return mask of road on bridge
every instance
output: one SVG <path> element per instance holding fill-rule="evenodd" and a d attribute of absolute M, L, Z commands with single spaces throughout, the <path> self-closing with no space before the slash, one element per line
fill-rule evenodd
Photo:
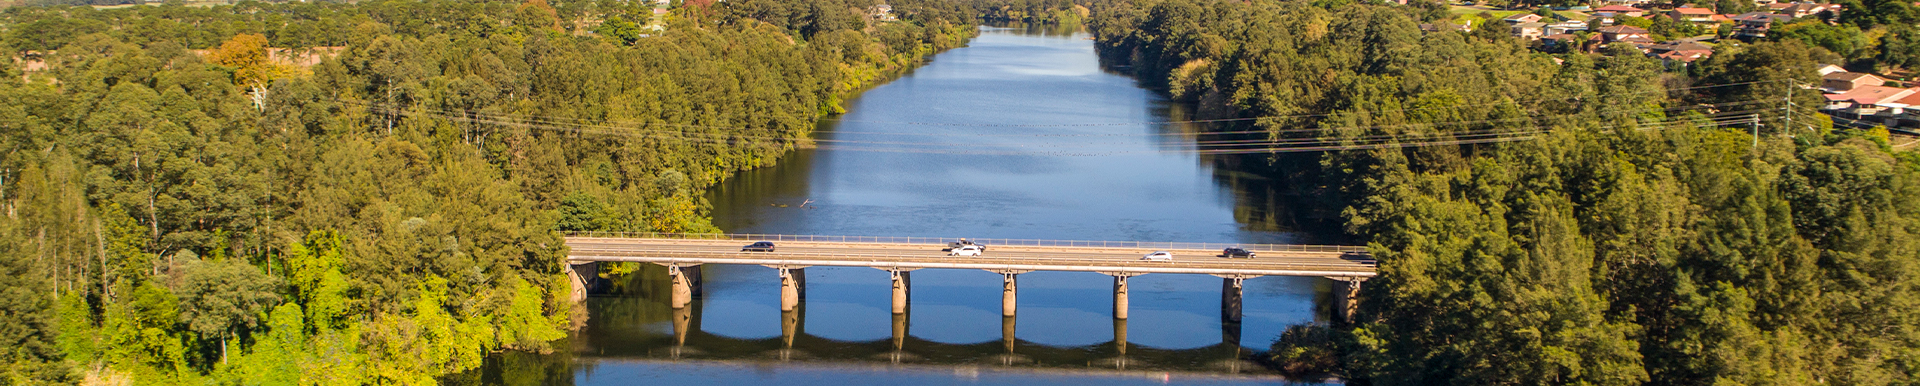
<path fill-rule="evenodd" d="M 979 257 L 952 257 L 944 250 L 947 244 L 826 241 L 779 241 L 774 252 L 742 252 L 741 247 L 753 241 L 736 239 L 716 240 L 657 238 L 567 237 L 571 261 L 635 261 L 668 264 L 725 264 L 861 266 L 879 268 L 970 268 L 1116 272 L 1365 277 L 1375 276 L 1374 261 L 1364 253 L 1321 251 L 1259 251 L 1256 258 L 1223 258 L 1219 249 L 1165 249 L 1062 246 L 987 245 L 987 250 Z M 1173 261 L 1143 261 L 1141 256 L 1157 250 L 1172 252 Z"/>

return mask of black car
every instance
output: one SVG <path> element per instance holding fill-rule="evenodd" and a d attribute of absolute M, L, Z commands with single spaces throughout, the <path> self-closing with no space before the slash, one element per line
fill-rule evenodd
<path fill-rule="evenodd" d="M 741 252 L 772 252 L 776 251 L 773 242 L 761 241 L 742 247 Z"/>
<path fill-rule="evenodd" d="M 1227 248 L 1223 250 L 1221 257 L 1232 258 L 1255 258 L 1255 252 L 1240 248 Z"/>

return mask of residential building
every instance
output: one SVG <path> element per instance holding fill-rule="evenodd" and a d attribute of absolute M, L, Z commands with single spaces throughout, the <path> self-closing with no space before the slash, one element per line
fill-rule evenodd
<path fill-rule="evenodd" d="M 1609 18 L 1626 16 L 1627 17 L 1642 17 L 1646 11 L 1640 8 L 1624 5 L 1611 5 L 1603 7 L 1594 10 L 1593 14 L 1600 17 Z"/>
<path fill-rule="evenodd" d="M 1519 24 L 1540 22 L 1544 18 L 1540 15 L 1529 13 L 1525 13 L 1521 14 L 1516 14 L 1503 19 L 1502 20 L 1510 24 Z"/>
<path fill-rule="evenodd" d="M 1544 23 L 1533 22 L 1531 23 L 1524 23 L 1516 24 L 1511 26 L 1511 32 L 1514 37 L 1520 38 L 1526 40 L 1538 40 L 1542 36 L 1545 25 Z"/>
<path fill-rule="evenodd" d="M 1791 16 L 1759 12 L 1750 12 L 1731 17 L 1736 22 L 1734 37 L 1747 39 L 1764 38 L 1770 30 L 1773 23 L 1791 20 Z"/>
<path fill-rule="evenodd" d="M 1610 43 L 1624 41 L 1630 39 L 1649 39 L 1649 31 L 1645 29 L 1632 26 L 1620 25 L 1618 26 L 1604 27 L 1598 31 L 1602 37 L 1603 43 Z"/>
<path fill-rule="evenodd" d="M 1667 16 L 1676 22 L 1687 23 L 1704 26 L 1713 27 L 1717 27 L 1719 22 L 1714 19 L 1715 14 L 1712 9 L 1691 7 L 1680 7 L 1668 12 Z"/>
<path fill-rule="evenodd" d="M 1564 22 L 1547 24 L 1542 34 L 1547 35 L 1570 34 L 1574 32 L 1587 30 L 1589 23 L 1578 21 L 1566 21 Z"/>
<path fill-rule="evenodd" d="M 1848 72 L 1833 72 L 1822 75 L 1822 88 L 1830 92 L 1846 92 L 1868 86 L 1880 86 L 1886 83 L 1885 79 L 1871 74 Z"/>
<path fill-rule="evenodd" d="M 1670 64 L 1676 63 L 1689 64 L 1700 59 L 1709 58 L 1713 53 L 1712 48 L 1696 42 L 1683 41 L 1654 44 L 1647 47 L 1648 55 Z"/>

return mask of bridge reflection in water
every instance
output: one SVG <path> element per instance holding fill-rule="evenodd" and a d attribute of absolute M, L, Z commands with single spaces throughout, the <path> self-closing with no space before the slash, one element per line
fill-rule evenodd
<path fill-rule="evenodd" d="M 877 339 L 836 339 L 808 333 L 805 293 L 795 294 L 802 299 L 790 312 L 741 314 L 736 306 L 722 306 L 729 311 L 708 315 L 708 302 L 695 284 L 689 305 L 679 308 L 670 307 L 668 299 L 674 295 L 674 278 L 698 280 L 702 276 L 689 269 L 670 276 L 667 267 L 645 264 L 616 289 L 618 296 L 595 296 L 586 302 L 595 320 L 575 343 L 574 351 L 593 361 L 668 361 L 708 363 L 787 364 L 810 366 L 905 366 L 915 368 L 950 366 L 958 371 L 978 366 L 1021 371 L 1103 371 L 1122 376 L 1141 371 L 1209 376 L 1227 376 L 1277 380 L 1277 375 L 1250 360 L 1254 351 L 1243 346 L 1239 299 L 1224 295 L 1238 293 L 1235 280 L 1223 280 L 1219 341 L 1200 347 L 1169 349 L 1129 343 L 1129 320 L 1114 318 L 1081 329 L 1092 330 L 1111 327 L 1111 339 L 1099 343 L 1068 345 L 1041 343 L 1020 339 L 1017 330 L 1018 315 L 999 318 L 999 339 L 965 343 L 944 342 L 915 336 L 911 305 L 905 312 L 888 314 L 884 309 L 860 318 L 876 317 L 891 323 L 889 336 Z M 751 323 L 740 318 L 771 319 L 778 316 L 778 336 L 740 337 L 711 332 L 702 328 L 702 319 L 717 317 L 723 327 Z M 815 323 L 854 317 L 839 313 L 815 315 Z M 1314 301 L 1321 304 L 1331 312 L 1331 293 Z M 1150 328 L 1209 328 L 1191 325 L 1171 326 L 1161 325 Z M 1131 328 L 1148 328 L 1136 322 Z"/>
<path fill-rule="evenodd" d="M 1128 320 L 1113 319 L 1113 339 L 1108 342 L 1082 346 L 1055 346 L 1030 342 L 1016 338 L 1016 317 L 1001 317 L 1001 340 L 964 344 L 945 343 L 913 337 L 908 315 L 893 314 L 891 338 L 868 341 L 844 341 L 819 337 L 805 332 L 806 306 L 780 313 L 781 336 L 765 338 L 738 338 L 709 333 L 700 328 L 704 305 L 695 301 L 690 307 L 666 310 L 672 330 L 670 335 L 652 334 L 597 334 L 590 339 L 578 341 L 578 350 L 597 357 L 663 360 L 694 360 L 800 362 L 878 362 L 921 365 L 990 365 L 1087 368 L 1119 370 L 1167 369 L 1219 373 L 1265 372 L 1260 366 L 1248 360 L 1251 351 L 1241 346 L 1239 322 L 1223 321 L 1221 342 L 1208 346 L 1184 349 L 1164 349 L 1128 344 Z"/>

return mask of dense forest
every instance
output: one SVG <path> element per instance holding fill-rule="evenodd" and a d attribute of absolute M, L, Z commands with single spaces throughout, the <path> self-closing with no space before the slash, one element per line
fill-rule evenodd
<path fill-rule="evenodd" d="M 652 17 L 652 7 L 629 1 L 540 1 L 401 0 L 357 3 L 243 3 L 231 6 L 11 7 L 0 13 L 4 44 L 12 55 L 0 74 L 0 322 L 0 384 L 138 381 L 142 384 L 426 384 L 477 367 L 491 352 L 549 350 L 579 319 L 569 304 L 559 230 L 713 232 L 700 191 L 737 171 L 770 165 L 786 150 L 804 145 L 816 120 L 840 110 L 841 99 L 973 37 L 973 11 L 960 4 L 893 0 L 897 21 L 873 21 L 866 1 L 747 0 L 677 6 L 660 30 L 635 23 Z"/>
<path fill-rule="evenodd" d="M 1275 343 L 1270 359 L 1294 373 L 1328 373 L 1366 384 L 1895 385 L 1920 380 L 1920 223 L 1920 155 L 1890 150 L 1885 130 L 1838 130 L 1808 106 L 1819 106 L 1817 66 L 1859 57 L 1790 39 L 1722 47 L 1716 56 L 1684 71 L 1668 71 L 1630 46 L 1607 47 L 1600 52 L 1551 55 L 1530 51 L 1503 30 L 1423 33 L 1416 25 L 1434 19 L 1423 8 L 1326 2 L 1271 2 L 1115 0 L 1096 4 L 1090 24 L 1103 57 L 1219 117 L 1250 117 L 1274 139 L 1313 138 L 1351 144 L 1343 151 L 1270 155 L 1271 175 L 1338 204 L 1348 232 L 1370 243 L 1382 273 L 1363 287 L 1361 308 L 1353 323 L 1292 329 Z"/>

